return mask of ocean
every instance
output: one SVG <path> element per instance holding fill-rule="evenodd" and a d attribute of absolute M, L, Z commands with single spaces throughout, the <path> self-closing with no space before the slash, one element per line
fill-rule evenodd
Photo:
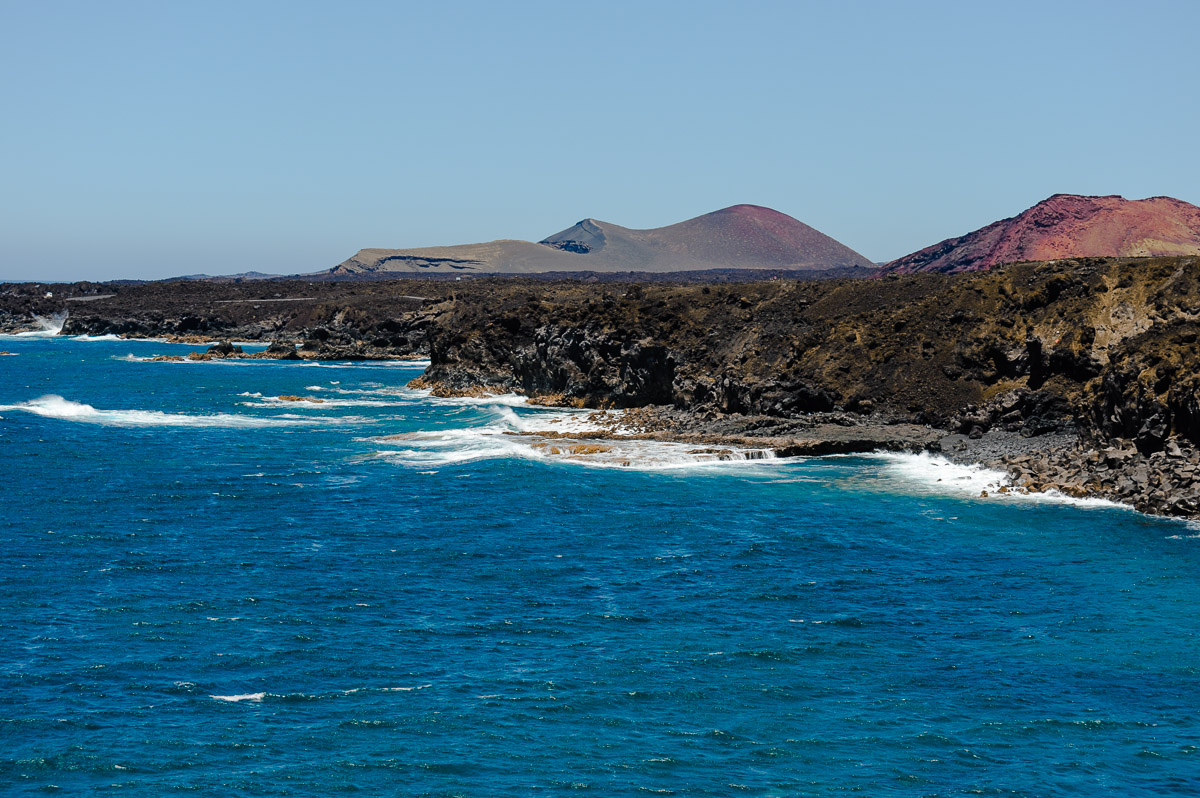
<path fill-rule="evenodd" d="M 6 795 L 76 794 L 257 796 L 800 795 L 846 794 L 913 796 L 1194 795 L 1200 792 L 1200 528 L 1104 503 L 996 494 L 996 474 L 918 455 L 887 455 L 781 460 L 756 451 L 708 451 L 680 444 L 609 444 L 579 450 L 568 439 L 518 433 L 587 429 L 588 413 L 527 407 L 518 397 L 446 400 L 404 387 L 426 363 L 150 362 L 197 348 L 159 342 L 36 336 L 0 337 L 0 421 L 5 470 L 0 495 L 0 791 Z"/>

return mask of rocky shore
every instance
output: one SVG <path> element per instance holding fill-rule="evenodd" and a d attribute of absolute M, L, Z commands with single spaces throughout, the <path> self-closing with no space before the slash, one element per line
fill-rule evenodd
<path fill-rule="evenodd" d="M 658 407 L 644 434 L 713 445 L 759 443 L 783 454 L 922 449 L 1007 472 L 1016 489 L 1112 499 L 1151 513 L 1196 517 L 1200 504 L 1195 445 L 1200 436 L 1198 332 L 1200 328 L 1200 258 L 1125 258 L 1019 264 L 980 274 L 948 277 L 921 276 L 865 281 L 689 287 L 632 285 L 579 296 L 569 290 L 532 292 L 515 285 L 483 304 L 458 302 L 434 306 L 426 384 L 448 391 L 488 389 L 549 396 L 591 407 Z"/>
<path fill-rule="evenodd" d="M 0 326 L 30 325 L 31 314 L 69 313 L 62 332 L 270 342 L 267 351 L 251 355 L 226 343 L 193 356 L 327 359 L 383 359 L 426 356 L 432 361 L 421 383 L 443 393 L 503 391 L 570 406 L 625 409 L 637 435 L 712 445 L 756 445 L 787 455 L 883 450 L 932 451 L 961 462 L 977 462 L 1009 472 L 1016 489 L 1110 498 L 1148 512 L 1193 517 L 1200 515 L 1200 399 L 1200 257 L 1065 260 L 1012 265 L 982 273 L 853 280 L 695 284 L 552 281 L 501 279 L 353 283 L 254 282 L 0 287 Z"/>
<path fill-rule="evenodd" d="M 183 343 L 206 344 L 225 340 L 288 344 L 303 359 L 347 360 L 390 359 L 428 352 L 427 329 L 416 311 L 455 295 L 454 283 L 436 280 L 405 280 L 345 283 L 292 280 L 230 282 L 180 281 L 146 283 L 0 284 L 0 332 L 18 332 L 61 321 L 63 335 L 118 335 L 129 338 L 160 338 Z"/>
<path fill-rule="evenodd" d="M 613 438 L 676 441 L 704 446 L 770 450 L 780 457 L 865 453 L 883 451 L 937 454 L 962 465 L 979 465 L 1007 474 L 1010 484 L 1000 490 L 1027 493 L 1054 491 L 1073 498 L 1099 498 L 1125 504 L 1149 514 L 1190 517 L 1200 517 L 1200 449 L 1177 439 L 1168 440 L 1163 450 L 1144 455 L 1129 439 L 1113 439 L 1101 448 L 1074 432 L 1050 432 L 1031 437 L 997 428 L 976 437 L 899 421 L 888 423 L 843 413 L 812 414 L 800 419 L 787 420 L 771 417 L 734 415 L 695 415 L 664 406 L 649 406 L 611 417 L 614 429 L 620 419 L 620 429 L 575 438 L 608 440 Z M 555 435 L 540 430 L 538 436 Z"/>

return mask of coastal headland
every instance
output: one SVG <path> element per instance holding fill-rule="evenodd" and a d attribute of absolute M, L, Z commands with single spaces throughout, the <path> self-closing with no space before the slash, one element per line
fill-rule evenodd
<path fill-rule="evenodd" d="M 821 281 L 773 280 L 733 283 L 551 280 L 524 278 L 326 282 L 302 280 L 0 286 L 0 324 L 10 332 L 65 313 L 62 334 L 172 338 L 197 343 L 196 357 L 251 357 L 217 341 L 257 341 L 274 345 L 253 357 L 324 359 L 430 358 L 419 384 L 446 395 L 517 391 L 545 404 L 626 411 L 621 426 L 602 434 L 772 448 L 782 456 L 887 450 L 932 451 L 963 462 L 977 462 L 1008 471 L 1014 489 L 1110 498 L 1154 514 L 1200 516 L 1200 349 L 1200 256 L 1142 258 L 1079 258 L 1022 263 L 957 275 L 927 274 Z"/>

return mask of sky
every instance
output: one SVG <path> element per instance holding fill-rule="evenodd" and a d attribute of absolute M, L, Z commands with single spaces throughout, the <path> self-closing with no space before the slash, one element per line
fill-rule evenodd
<path fill-rule="evenodd" d="M 365 247 L 415 247 L 516 238 L 539 240 L 588 216 L 632 228 L 658 227 L 741 202 L 768 206 L 800 219 L 876 261 L 886 261 L 1019 212 L 1054 193 L 1168 195 L 1200 205 L 1200 59 L 1194 54 L 1200 4 L 1192 0 L 1125 2 L 703 2 L 302 2 L 85 2 L 0 0 L 0 280 L 151 279 L 198 273 L 305 273 L 330 268 Z"/>

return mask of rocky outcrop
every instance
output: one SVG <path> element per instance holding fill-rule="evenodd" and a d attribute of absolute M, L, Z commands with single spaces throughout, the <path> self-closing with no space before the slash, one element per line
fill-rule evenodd
<path fill-rule="evenodd" d="M 302 355 L 330 359 L 380 359 L 426 353 L 428 328 L 420 309 L 454 293 L 450 284 L 397 282 L 348 285 L 294 281 L 227 283 L 177 281 L 134 285 L 108 285 L 110 292 L 93 301 L 75 301 L 76 285 L 61 286 L 53 307 L 69 314 L 61 331 L 67 335 L 93 335 L 114 334 L 130 337 L 166 337 L 182 341 L 208 342 L 213 340 L 276 341 L 302 345 Z M 0 313 L 6 308 L 0 296 Z"/>
<path fill-rule="evenodd" d="M 451 385 L 485 385 L 531 393 L 561 393 L 593 405 L 635 406 L 654 402 L 724 412 L 787 415 L 841 408 L 867 415 L 880 412 L 915 417 L 947 428 L 1020 424 L 1022 429 L 1048 429 L 1081 421 L 1103 435 L 1118 432 L 1088 409 L 1106 383 L 1134 390 L 1126 372 L 1144 374 L 1135 357 L 1161 358 L 1155 366 L 1178 376 L 1190 369 L 1186 341 L 1193 318 L 1200 319 L 1199 258 L 1170 259 L 1078 260 L 1016 266 L 985 274 L 948 279 L 929 276 L 887 280 L 694 286 L 573 286 L 499 282 L 481 290 L 487 299 L 437 303 L 426 308 L 432 363 L 428 378 Z M 1161 394 L 1167 385 L 1185 385 L 1173 376 L 1154 397 L 1174 416 L 1190 418 L 1185 393 Z M 1150 409 L 1145 401 L 1139 410 L 1125 409 L 1124 425 Z M 1166 362 L 1160 348 L 1174 352 Z"/>
<path fill-rule="evenodd" d="M 1188 470 L 1165 453 L 1172 446 L 1184 451 L 1200 442 L 1196 341 L 1200 312 L 1200 258 L 1088 259 L 1019 265 L 950 279 L 930 276 L 813 284 L 598 287 L 590 292 L 560 285 L 532 292 L 527 283 L 495 288 L 484 303 L 450 302 L 431 306 L 429 382 L 455 391 L 482 385 L 492 389 L 561 395 L 567 401 L 596 408 L 668 405 L 698 417 L 710 413 L 795 419 L 807 414 L 837 411 L 855 414 L 861 425 L 924 423 L 973 441 L 993 432 L 1009 435 L 1021 444 L 1002 456 L 977 457 L 1022 477 L 1041 462 L 1022 459 L 1053 439 L 1063 453 L 1035 484 L 1098 492 L 1162 512 L 1190 512 Z M 1083 470 L 1070 471 L 1064 465 L 1093 452 L 1123 446 L 1125 440 L 1142 460 L 1130 460 L 1128 480 L 1089 482 Z M 1154 478 L 1136 480 L 1143 465 Z"/>
<path fill-rule="evenodd" d="M 193 360 L 244 359 L 256 359 L 294 361 L 304 360 L 313 361 L 376 361 L 413 359 L 414 355 L 410 352 L 400 352 L 394 349 L 378 348 L 358 342 L 351 344 L 331 344 L 321 341 L 307 340 L 299 349 L 293 344 L 277 341 L 273 342 L 264 350 L 247 353 L 243 348 L 228 341 L 223 341 L 211 346 L 204 352 L 192 352 L 186 358 Z"/>
<path fill-rule="evenodd" d="M 125 289 L 72 310 L 67 332 L 114 333 L 133 327 L 141 334 L 276 341 L 264 356 L 319 359 L 392 358 L 427 352 L 432 362 L 422 383 L 442 393 L 516 391 L 567 406 L 655 408 L 663 426 L 646 431 L 716 445 L 772 428 L 770 447 L 788 453 L 928 446 L 953 457 L 1007 468 L 1036 485 L 1110 496 L 1161 512 L 1193 514 L 1191 453 L 1200 443 L 1200 354 L 1200 257 L 1167 258 L 1077 259 L 1018 264 L 972 274 L 894 276 L 878 280 L 794 281 L 716 284 L 542 282 L 493 278 L 450 283 L 306 284 L 286 289 L 190 283 Z M 1105 453 L 1105 473 L 1094 453 L 1133 452 L 1114 465 Z M 250 357 L 224 347 L 204 357 Z M 925 437 L 898 433 L 904 427 L 931 430 Z M 270 323 L 261 337 L 249 334 Z"/>
<path fill-rule="evenodd" d="M 1057 194 L 1014 217 L 1002 220 L 962 236 L 948 239 L 886 264 L 883 268 L 884 273 L 906 273 L 928 272 L 955 273 L 988 269 L 1003 263 L 1086 257 L 1138 257 L 1200 254 L 1200 207 L 1168 197 L 1130 201 L 1118 196 L 1086 196 Z"/>
<path fill-rule="evenodd" d="M 1200 514 L 1200 453 L 1189 441 L 1169 438 L 1163 448 L 1149 453 L 1140 450 L 1128 439 L 1112 439 L 1100 448 L 1078 447 L 1057 452 L 1035 452 L 1007 457 L 1001 463 L 1010 473 L 1016 486 L 1035 492 L 1055 490 L 1074 497 L 1098 497 L 1128 504 L 1143 512 L 1194 517 Z"/>

